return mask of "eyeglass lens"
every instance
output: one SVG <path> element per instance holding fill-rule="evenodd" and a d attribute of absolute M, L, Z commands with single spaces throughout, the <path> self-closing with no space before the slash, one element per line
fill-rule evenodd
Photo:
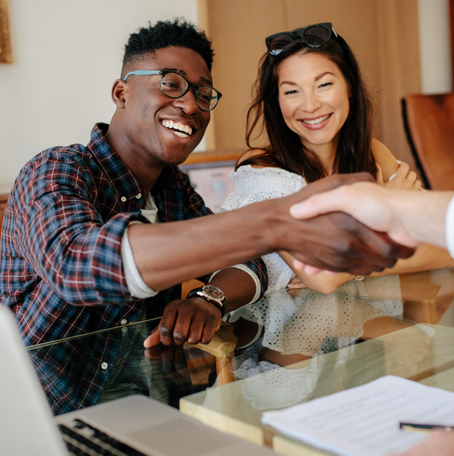
<path fill-rule="evenodd" d="M 164 94 L 172 98 L 177 98 L 183 95 L 187 89 L 188 83 L 182 76 L 176 73 L 167 73 L 162 77 L 161 84 L 161 89 Z M 207 111 L 213 109 L 216 105 L 218 101 L 218 96 L 216 91 L 212 88 L 208 86 L 199 86 L 195 93 L 196 102 L 199 108 Z"/>
<path fill-rule="evenodd" d="M 318 47 L 325 43 L 329 41 L 330 37 L 330 31 L 323 26 L 312 26 L 304 30 L 302 34 L 297 32 L 298 36 L 300 36 L 304 43 L 312 47 Z M 273 38 L 269 45 L 269 50 L 270 54 L 274 55 L 278 55 L 285 47 L 292 43 L 295 39 L 292 35 L 288 34 L 282 34 Z"/>

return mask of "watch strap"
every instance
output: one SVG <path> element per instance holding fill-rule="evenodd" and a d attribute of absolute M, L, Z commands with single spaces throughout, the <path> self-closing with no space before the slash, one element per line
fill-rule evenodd
<path fill-rule="evenodd" d="M 218 308 L 220 309 L 222 318 L 225 314 L 225 301 L 222 303 L 216 300 L 211 298 L 205 294 L 204 294 L 203 290 L 203 286 L 199 287 L 192 290 L 186 295 L 185 299 L 188 299 L 195 296 L 198 296 L 202 298 L 208 302 L 214 305 Z"/>

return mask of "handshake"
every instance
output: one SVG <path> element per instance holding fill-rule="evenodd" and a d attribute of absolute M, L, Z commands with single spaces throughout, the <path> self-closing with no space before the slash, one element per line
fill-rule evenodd
<path fill-rule="evenodd" d="M 374 183 L 370 175 L 366 173 L 344 175 L 334 175 L 310 184 L 300 192 L 290 197 L 296 200 L 289 208 L 291 217 L 313 223 L 313 230 L 306 229 L 305 238 L 307 245 L 305 250 L 297 249 L 292 252 L 296 259 L 295 267 L 311 275 L 324 270 L 364 275 L 392 267 L 399 258 L 407 258 L 412 255 L 416 246 L 423 242 L 446 248 L 445 220 L 449 203 L 454 193 L 388 189 Z"/>

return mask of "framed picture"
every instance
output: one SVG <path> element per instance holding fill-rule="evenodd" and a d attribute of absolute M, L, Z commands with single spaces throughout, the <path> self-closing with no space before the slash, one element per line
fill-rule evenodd
<path fill-rule="evenodd" d="M 8 11 L 8 5 L 7 0 L 0 0 L 0 63 L 12 63 L 13 60 L 12 57 L 9 28 Z"/>
<path fill-rule="evenodd" d="M 220 150 L 192 153 L 184 163 L 178 167 L 189 176 L 191 183 L 197 192 L 201 195 L 205 202 L 206 206 L 216 213 L 220 212 L 220 207 L 228 195 L 234 191 L 234 182 L 229 179 L 230 172 L 234 170 L 235 165 L 239 157 L 243 154 L 243 150 L 233 149 L 235 150 Z"/>
<path fill-rule="evenodd" d="M 234 182 L 229 179 L 229 175 L 235 166 L 236 160 L 229 160 L 225 161 L 217 161 L 200 163 L 186 164 L 180 165 L 180 169 L 189 176 L 191 183 L 194 188 L 203 198 L 207 207 L 211 209 L 214 213 L 218 213 L 222 204 L 228 195 L 234 191 Z"/>

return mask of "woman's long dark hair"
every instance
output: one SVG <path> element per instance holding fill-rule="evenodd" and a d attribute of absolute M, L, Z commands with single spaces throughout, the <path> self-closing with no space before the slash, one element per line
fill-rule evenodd
<path fill-rule="evenodd" d="M 256 82 L 254 101 L 248 111 L 246 141 L 249 148 L 254 149 L 251 145 L 254 132 L 261 124 L 262 119 L 270 144 L 264 148 L 264 153 L 244 160 L 237 167 L 249 164 L 279 167 L 304 177 L 307 182 L 312 182 L 326 176 L 327 172 L 316 154 L 303 144 L 299 136 L 286 126 L 280 109 L 278 97 L 278 68 L 281 62 L 292 55 L 315 52 L 326 56 L 338 66 L 344 77 L 350 94 L 350 108 L 348 117 L 340 131 L 339 143 L 333 169 L 336 173 L 351 173 L 365 171 L 375 176 L 377 171 L 375 160 L 371 151 L 373 106 L 368 89 L 361 75 L 358 63 L 353 53 L 343 38 L 339 36 L 316 48 L 310 48 L 300 41 L 296 41 L 289 45 L 277 56 L 271 56 L 267 53 L 261 59 L 258 78 Z"/>

